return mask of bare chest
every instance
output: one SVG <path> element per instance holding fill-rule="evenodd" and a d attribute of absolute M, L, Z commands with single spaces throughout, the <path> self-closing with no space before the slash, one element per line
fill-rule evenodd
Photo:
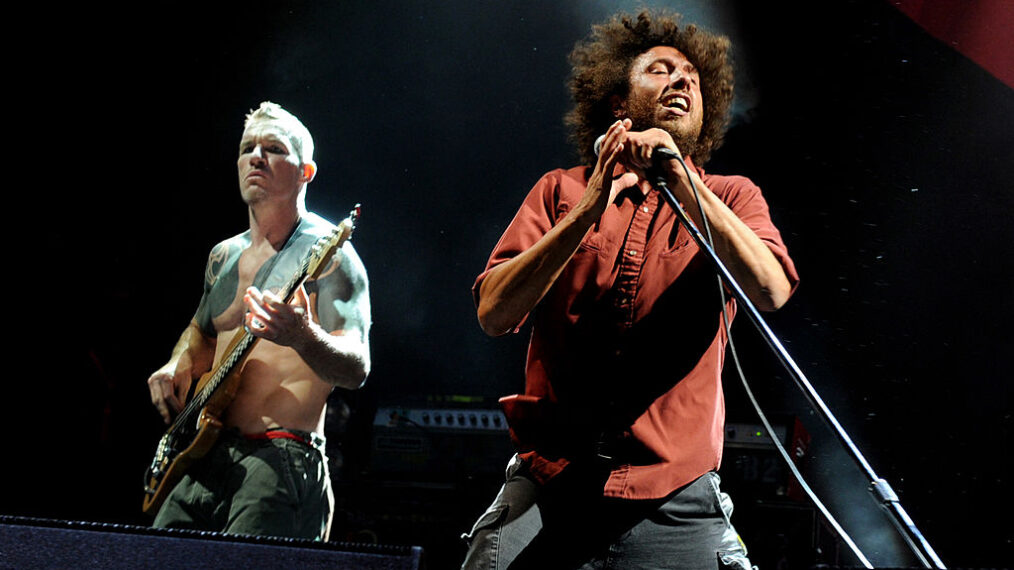
<path fill-rule="evenodd" d="M 235 279 L 227 280 L 236 284 L 222 298 L 220 305 L 220 310 L 212 320 L 215 329 L 219 331 L 227 331 L 239 327 L 245 314 L 243 299 L 246 290 L 254 284 L 262 267 L 275 254 L 274 250 L 261 248 L 249 248 L 242 251 L 234 267 Z"/>

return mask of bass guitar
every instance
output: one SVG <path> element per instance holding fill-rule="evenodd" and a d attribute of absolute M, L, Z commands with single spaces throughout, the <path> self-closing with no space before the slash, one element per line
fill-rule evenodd
<path fill-rule="evenodd" d="M 225 351 L 218 365 L 198 380 L 192 397 L 176 417 L 159 442 L 153 459 L 145 474 L 143 512 L 155 515 L 168 494 L 193 462 L 206 454 L 215 442 L 223 426 L 219 418 L 224 410 L 232 401 L 239 387 L 241 366 L 259 339 L 242 327 L 236 334 Z M 288 303 L 304 281 L 318 278 L 334 255 L 349 238 L 354 230 L 360 214 L 360 207 L 358 203 L 348 217 L 328 234 L 317 240 L 295 274 L 279 291 L 279 295 Z"/>

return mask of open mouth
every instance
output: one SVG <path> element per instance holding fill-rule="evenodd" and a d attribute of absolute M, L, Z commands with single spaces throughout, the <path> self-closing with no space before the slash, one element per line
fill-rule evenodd
<path fill-rule="evenodd" d="M 668 95 L 662 99 L 662 105 L 667 108 L 683 113 L 689 112 L 690 102 L 689 97 L 681 93 L 674 93 L 669 95 Z"/>

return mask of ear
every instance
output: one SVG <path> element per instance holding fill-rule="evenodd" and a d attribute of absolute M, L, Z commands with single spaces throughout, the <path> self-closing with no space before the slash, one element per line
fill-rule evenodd
<path fill-rule="evenodd" d="M 610 104 L 612 112 L 615 118 L 620 119 L 628 117 L 625 107 L 625 100 L 618 95 L 613 94 L 610 98 Z"/>
<path fill-rule="evenodd" d="M 314 161 L 310 161 L 303 164 L 303 170 L 302 174 L 303 182 L 308 183 L 312 181 L 317 171 L 317 167 Z"/>

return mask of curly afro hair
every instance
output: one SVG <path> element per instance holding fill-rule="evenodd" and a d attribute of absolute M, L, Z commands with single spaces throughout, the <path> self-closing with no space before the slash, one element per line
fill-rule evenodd
<path fill-rule="evenodd" d="M 569 86 L 575 105 L 564 120 L 570 131 L 570 137 L 585 164 L 593 164 L 596 159 L 593 148 L 595 140 L 615 121 L 610 100 L 613 95 L 627 98 L 631 65 L 638 56 L 653 47 L 662 45 L 674 47 L 686 56 L 696 67 L 700 76 L 704 110 L 702 130 L 695 147 L 687 152 L 701 166 L 711 157 L 711 152 L 720 146 L 730 121 L 734 79 L 730 53 L 731 43 L 727 37 L 706 32 L 693 25 L 681 26 L 682 15 L 664 10 L 645 10 L 636 15 L 618 14 L 605 23 L 594 26 L 590 37 L 576 45 L 569 57 L 573 67 Z"/>

